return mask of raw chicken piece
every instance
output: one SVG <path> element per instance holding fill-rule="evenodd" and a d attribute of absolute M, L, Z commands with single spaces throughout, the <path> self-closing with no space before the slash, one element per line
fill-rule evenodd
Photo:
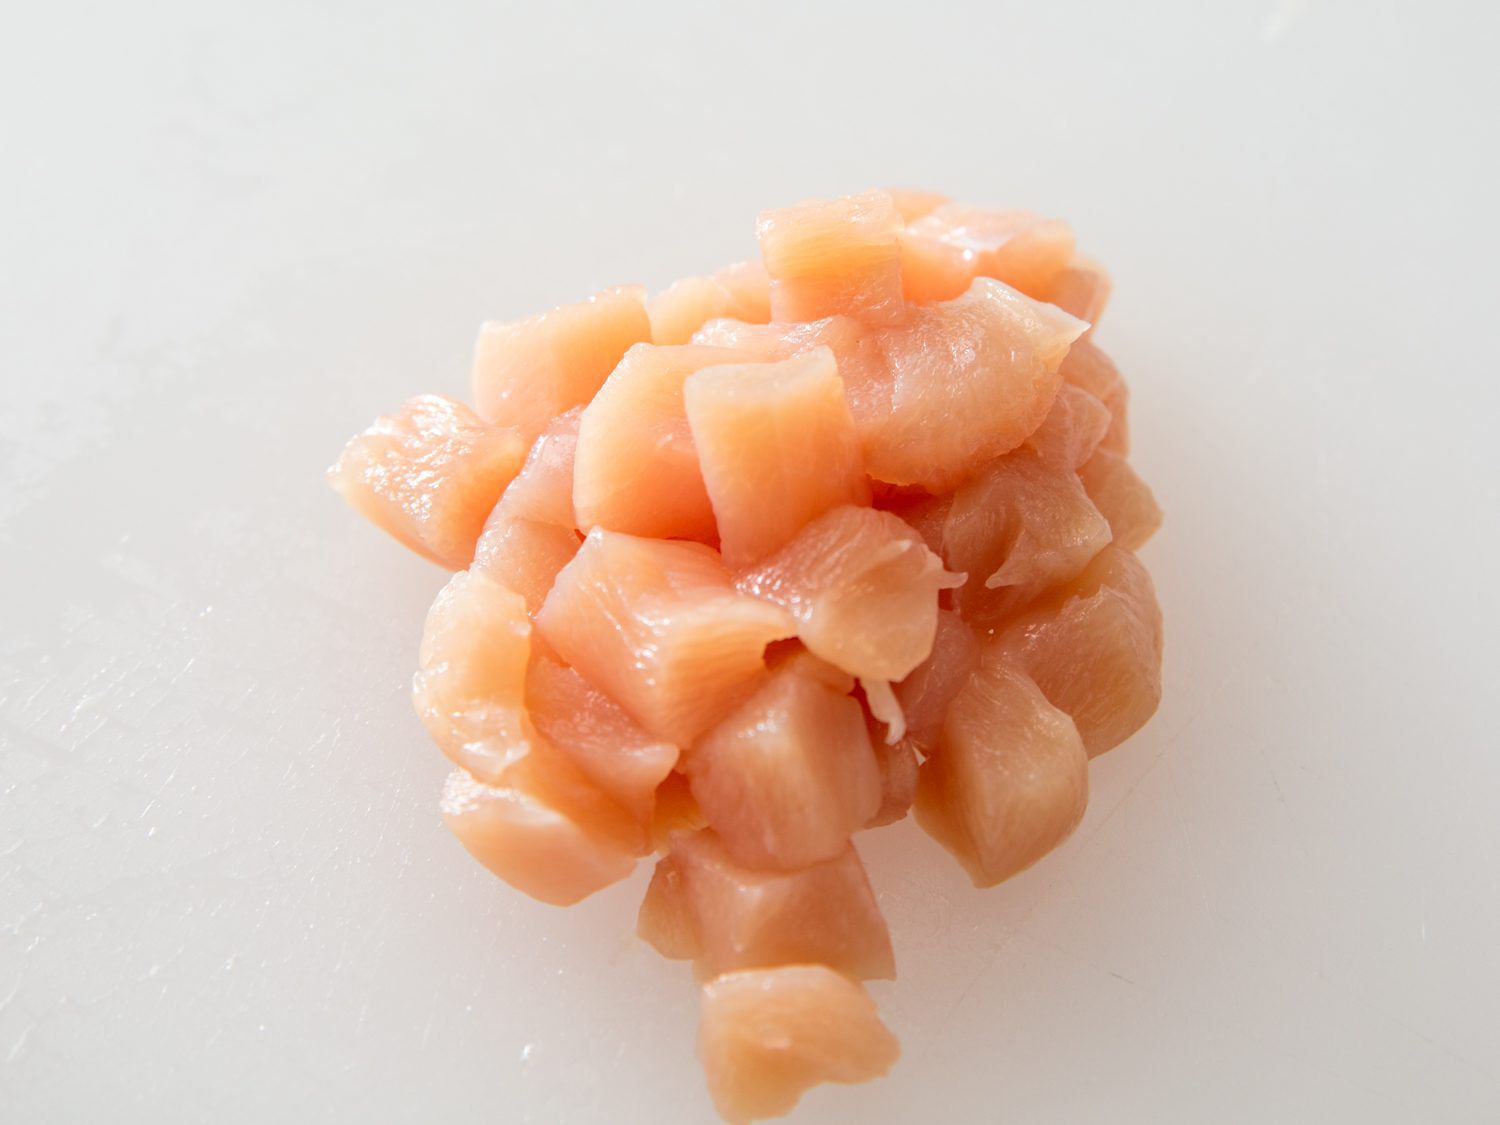
<path fill-rule="evenodd" d="M 1088 758 L 1073 720 L 1049 703 L 1029 677 L 1011 666 L 1002 654 L 990 651 L 948 711 L 937 746 L 921 768 L 915 809 L 919 824 L 958 858 L 978 887 L 992 886 L 1025 869 L 1066 839 L 1081 820 L 1088 799 Z"/>
<path fill-rule="evenodd" d="M 834 316 L 808 323 L 749 324 L 725 319 L 710 321 L 694 335 L 694 343 L 748 350 L 757 354 L 763 361 L 789 358 L 825 347 L 833 353 L 843 392 L 858 428 L 860 419 L 882 416 L 890 410 L 890 363 L 882 348 L 883 335 L 850 316 Z"/>
<path fill-rule="evenodd" d="M 497 507 L 509 519 L 524 519 L 572 530 L 580 526 L 575 514 L 573 500 L 576 453 L 583 408 L 575 407 L 553 418 L 532 445 L 521 470 L 505 491 Z"/>
<path fill-rule="evenodd" d="M 943 718 L 952 702 L 962 690 L 979 663 L 980 643 L 958 613 L 945 610 L 939 612 L 931 655 L 895 687 L 896 698 L 904 713 L 907 740 L 925 753 L 934 742 Z"/>
<path fill-rule="evenodd" d="M 880 803 L 866 827 L 876 827 L 902 819 L 910 809 L 914 796 L 917 778 L 917 762 L 910 746 L 903 740 L 904 722 L 896 696 L 887 680 L 861 681 L 866 701 L 866 725 L 880 780 Z M 803 671 L 819 679 L 840 694 L 849 694 L 857 681 L 847 673 L 813 655 L 798 641 L 778 642 L 793 647 L 792 653 L 777 660 L 768 656 L 768 663 L 773 669 L 797 663 Z M 878 712 L 881 706 L 889 710 L 885 717 Z"/>
<path fill-rule="evenodd" d="M 504 584 L 524 596 L 529 612 L 536 613 L 558 573 L 575 554 L 581 541 L 575 529 L 572 495 L 574 456 L 581 410 L 577 407 L 554 420 L 536 440 L 519 474 L 509 485 L 489 517 L 477 544 L 471 569 Z"/>
<path fill-rule="evenodd" d="M 931 491 L 946 489 L 970 474 L 976 466 L 1021 444 L 1045 419 L 1061 382 L 1058 369 L 1073 342 L 1087 326 L 1052 306 L 1036 302 L 998 281 L 979 277 L 966 292 L 952 300 L 915 309 L 904 326 L 886 331 L 881 340 L 891 376 L 888 413 L 856 415 L 870 475 L 892 484 L 916 484 Z"/>
<path fill-rule="evenodd" d="M 899 1057 L 899 1044 L 881 1022 L 871 1000 L 859 984 L 823 965 L 802 965 L 728 973 L 703 986 L 699 1050 L 715 1105 L 727 1122 L 739 1123 L 788 1114 L 806 1089 L 823 1082 L 857 1083 L 884 1075 Z"/>
<path fill-rule="evenodd" d="M 900 315 L 902 299 L 901 217 L 890 195 L 876 191 L 832 200 L 810 200 L 790 207 L 764 212 L 757 223 L 757 235 L 770 283 L 770 308 L 774 321 L 804 322 L 842 313 L 873 321 Z"/>
<path fill-rule="evenodd" d="M 1089 459 L 1104 440 L 1113 423 L 1113 416 L 1103 402 L 1085 390 L 1065 382 L 1060 386 L 1052 407 L 1040 426 L 1027 439 L 1023 447 L 1031 449 L 1045 465 L 1068 471 L 1076 471 Z"/>
<path fill-rule="evenodd" d="M 736 263 L 706 277 L 690 277 L 677 281 L 647 303 L 653 342 L 659 345 L 687 344 L 697 330 L 709 320 L 725 317 L 754 324 L 770 321 L 770 281 L 762 262 Z"/>
<path fill-rule="evenodd" d="M 612 697 L 645 728 L 677 746 L 687 747 L 702 730 L 751 694 L 763 672 L 762 652 L 769 642 L 792 635 L 796 629 L 785 611 L 736 591 L 717 553 L 700 544 L 651 540 L 594 528 L 575 558 L 561 571 L 536 620 L 539 631 L 560 657 Z"/>
<path fill-rule="evenodd" d="M 1054 280 L 1044 299 L 1090 324 L 1090 329 L 1086 336 L 1091 335 L 1104 311 L 1112 290 L 1111 277 L 1101 264 L 1081 255 L 1075 255 Z"/>
<path fill-rule="evenodd" d="M 1075 342 L 1062 362 L 1060 372 L 1063 380 L 1091 394 L 1105 404 L 1112 417 L 1112 422 L 1099 447 L 1124 456 L 1129 453 L 1128 422 L 1128 389 L 1117 368 L 1107 355 L 1087 338 Z"/>
<path fill-rule="evenodd" d="M 1090 499 L 1109 522 L 1115 544 L 1134 552 L 1145 544 L 1161 526 L 1162 514 L 1150 488 L 1136 473 L 1125 458 L 1106 449 L 1100 449 L 1079 471 L 1079 477 Z"/>
<path fill-rule="evenodd" d="M 756 693 L 706 733 L 685 753 L 682 766 L 700 808 L 733 857 L 751 867 L 790 870 L 832 857 L 843 849 L 852 833 L 870 820 L 882 801 L 879 772 L 858 701 L 832 688 L 805 664 L 795 662 L 777 667 Z"/>
<path fill-rule="evenodd" d="M 1049 300 L 1054 286 L 1073 256 L 1074 238 L 1067 224 L 1026 211 L 985 209 L 947 202 L 905 228 L 901 236 L 901 260 L 904 295 L 908 301 L 925 302 L 948 300 L 965 291 L 976 277 L 992 277 L 1041 300 Z"/>
<path fill-rule="evenodd" d="M 629 874 L 642 851 L 636 825 L 554 752 L 537 743 L 532 751 L 509 767 L 497 785 L 485 785 L 460 769 L 449 776 L 440 807 L 447 826 L 474 857 L 503 880 L 529 896 L 552 905 L 570 905 Z"/>
<path fill-rule="evenodd" d="M 1071 344 L 1088 326 L 1051 305 L 1038 302 L 997 281 L 981 277 L 952 301 L 909 308 L 902 322 L 874 330 L 840 315 L 808 324 L 744 325 L 729 321 L 709 322 L 694 338 L 699 343 L 753 348 L 782 356 L 826 346 L 835 357 L 861 443 L 866 471 L 877 481 L 938 491 L 951 488 L 984 462 L 1019 446 L 1045 419 L 1063 379 L 1059 371 Z"/>
<path fill-rule="evenodd" d="M 951 569 L 966 571 L 969 580 L 954 596 L 954 605 L 971 625 L 992 626 L 1047 589 L 1075 576 L 1110 542 L 1110 527 L 1088 496 L 1075 472 L 1046 466 L 1029 450 L 1021 450 L 993 462 L 979 475 L 956 491 L 944 527 L 944 556 Z"/>
<path fill-rule="evenodd" d="M 926 548 L 914 531 L 896 516 L 869 508 L 848 506 L 836 508 L 811 521 L 777 553 L 736 579 L 741 591 L 785 608 L 797 622 L 797 635 L 810 652 L 852 675 L 875 680 L 899 681 L 929 656 L 937 620 L 938 591 L 962 585 L 962 576 L 945 573 L 941 560 Z"/>
<path fill-rule="evenodd" d="M 814 961 L 859 978 L 894 978 L 895 966 L 888 932 L 857 853 L 850 844 L 829 859 L 789 872 L 756 870 L 737 863 L 713 830 L 673 833 L 668 856 L 659 861 L 639 917 L 639 934 L 666 956 L 695 960 L 700 978 L 734 970 Z"/>
<path fill-rule="evenodd" d="M 633 534 L 717 543 L 718 534 L 683 402 L 683 382 L 702 367 L 755 361 L 763 357 L 753 350 L 690 345 L 672 346 L 637 345 L 629 350 L 583 413 L 572 498 L 582 528 L 597 526 Z"/>
<path fill-rule="evenodd" d="M 1134 555 L 1113 544 L 1100 553 L 1077 578 L 1043 598 L 1004 626 L 996 635 L 997 645 L 1034 679 L 1048 700 L 1073 718 L 1090 758 L 1109 750 L 1138 730 L 1154 714 L 1161 694 L 1162 620 L 1151 579 Z"/>
<path fill-rule="evenodd" d="M 526 698 L 531 720 L 541 735 L 568 757 L 604 792 L 635 817 L 645 827 L 652 819 L 658 786 L 666 780 L 680 756 L 677 747 L 644 731 L 619 705 L 575 671 L 543 656 L 532 659 L 526 678 Z"/>
<path fill-rule="evenodd" d="M 701 368 L 687 378 L 683 390 L 686 412 L 726 562 L 735 567 L 757 560 L 780 547 L 809 520 L 838 505 L 868 503 L 869 493 L 850 412 L 832 353 L 824 347 L 784 361 Z"/>
<path fill-rule="evenodd" d="M 479 573 L 466 571 L 455 574 L 437 597 L 427 615 L 413 687 L 414 707 L 433 741 L 455 763 L 482 780 L 496 782 L 510 763 L 529 752 L 536 735 L 526 714 L 525 685 L 530 649 L 531 625 L 521 596 Z"/>
<path fill-rule="evenodd" d="M 558 752 L 532 725 L 524 696 L 531 627 L 521 596 L 476 573 L 462 571 L 451 579 L 429 611 L 413 692 L 417 710 L 434 741 L 462 768 L 450 778 L 443 802 L 444 817 L 463 845 L 501 878 L 534 897 L 557 905 L 572 902 L 626 875 L 646 848 L 645 828 L 582 771 L 570 755 Z"/>
<path fill-rule="evenodd" d="M 589 401 L 630 345 L 651 339 L 651 329 L 645 306 L 645 290 L 639 286 L 625 286 L 603 291 L 584 302 L 560 307 L 517 323 L 486 322 L 477 340 L 472 376 L 474 401 L 479 415 L 493 424 L 518 428 L 529 444 L 557 414 Z"/>
<path fill-rule="evenodd" d="M 486 517 L 523 462 L 526 442 L 515 432 L 486 426 L 468 407 L 438 395 L 424 395 L 407 401 L 396 413 L 378 418 L 366 431 L 351 440 L 327 475 L 331 484 L 354 509 L 410 548 L 452 571 L 468 567 Z"/>

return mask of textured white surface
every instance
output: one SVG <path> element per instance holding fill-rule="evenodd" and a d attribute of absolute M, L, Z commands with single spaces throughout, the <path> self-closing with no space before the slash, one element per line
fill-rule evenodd
<path fill-rule="evenodd" d="M 1138 460 L 1169 520 L 1146 552 L 1168 616 L 1167 699 L 1147 731 L 1094 766 L 1094 805 L 1075 840 L 1035 871 L 981 895 L 908 824 L 869 835 L 863 847 L 892 924 L 903 976 L 874 990 L 907 1052 L 888 1081 L 808 1096 L 801 1121 L 1492 1121 L 1500 1117 L 1500 747 L 1495 734 L 1500 378 L 1495 352 L 1497 21 L 1488 5 L 1317 3 L 763 7 L 691 4 L 541 11 L 548 6 L 150 3 L 30 6 L 8 14 L 0 59 L 6 162 L 0 244 L 0 1118 L 7 1122 L 269 1120 L 632 1123 L 708 1118 L 692 1051 L 695 999 L 682 967 L 658 961 L 630 933 L 643 876 L 567 913 L 522 901 L 470 864 L 433 813 L 443 767 L 410 713 L 406 693 L 422 612 L 442 577 L 356 521 L 319 479 L 344 437 L 413 391 L 461 391 L 474 328 L 633 278 L 655 285 L 750 252 L 758 207 L 894 181 L 1058 212 L 1115 272 L 1119 291 L 1100 336 L 1133 381 Z"/>

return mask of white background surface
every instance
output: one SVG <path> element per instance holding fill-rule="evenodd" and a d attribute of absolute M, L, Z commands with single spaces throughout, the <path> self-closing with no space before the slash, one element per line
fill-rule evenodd
<path fill-rule="evenodd" d="M 1497 612 L 1496 84 L 1489 5 L 1264 2 L 1240 4 L 819 6 L 609 5 L 598 10 L 335 3 L 36 5 L 8 14 L 0 56 L 5 167 L 0 218 L 0 1118 L 7 1122 L 186 1121 L 699 1122 L 710 1113 L 692 1051 L 696 999 L 682 966 L 661 962 L 631 936 L 640 877 L 566 913 L 523 901 L 469 862 L 434 814 L 444 763 L 423 739 L 406 699 L 421 617 L 442 576 L 356 521 L 319 478 L 347 435 L 415 391 L 462 392 L 474 329 L 631 279 L 654 285 L 751 253 L 758 208 L 894 181 L 1063 214 L 1116 274 L 1117 297 L 1099 337 L 1133 381 L 1137 464 L 1157 489 L 1169 522 L 1144 554 L 1158 581 L 1168 627 L 1165 704 L 1145 732 L 1094 766 L 1094 804 L 1074 841 L 1021 879 L 980 894 L 909 824 L 867 835 L 862 846 L 892 926 L 903 975 L 875 992 L 906 1053 L 888 1081 L 809 1095 L 801 1122 L 1493 1121 L 1500 1117 L 1500 750 L 1494 730 Z"/>

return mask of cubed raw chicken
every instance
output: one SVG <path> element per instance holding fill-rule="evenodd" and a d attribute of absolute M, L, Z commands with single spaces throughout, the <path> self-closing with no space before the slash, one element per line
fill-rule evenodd
<path fill-rule="evenodd" d="M 683 390 L 687 417 L 725 559 L 732 567 L 755 561 L 780 547 L 811 519 L 840 504 L 868 504 L 870 494 L 852 418 L 832 351 L 819 348 L 783 361 L 705 367 L 687 377 Z"/>
<path fill-rule="evenodd" d="M 553 420 L 534 443 L 519 474 L 511 482 L 489 516 L 477 544 L 471 569 L 484 574 L 522 595 L 531 614 L 539 608 L 561 568 L 575 555 L 580 543 L 572 501 L 574 461 L 581 408 L 574 408 Z"/>
<path fill-rule="evenodd" d="M 532 628 L 522 596 L 480 573 L 466 570 L 453 575 L 428 611 L 419 653 L 419 667 L 413 679 L 413 704 L 430 737 L 455 764 L 487 782 L 497 780 L 511 762 L 528 752 L 535 737 L 527 712 L 525 692 Z"/>
<path fill-rule="evenodd" d="M 471 855 L 500 878 L 531 897 L 551 905 L 570 905 L 629 875 L 641 851 L 634 823 L 557 754 L 539 749 L 510 766 L 497 784 L 487 785 L 461 770 L 451 773 L 442 795 L 441 812 L 448 827 Z"/>
<path fill-rule="evenodd" d="M 350 441 L 328 473 L 330 483 L 357 511 L 411 549 L 453 571 L 469 566 L 484 523 L 504 489 L 521 467 L 527 444 L 516 431 L 487 426 L 466 406 L 435 394 L 409 399 L 396 413 L 378 418 L 367 430 Z"/>
<path fill-rule="evenodd" d="M 1087 328 L 1086 322 L 983 276 L 951 300 L 907 308 L 899 321 L 875 329 L 844 315 L 806 324 L 749 325 L 731 321 L 712 321 L 694 337 L 700 343 L 753 348 L 790 357 L 824 346 L 833 354 L 858 434 L 866 472 L 877 481 L 941 492 L 954 486 L 985 462 L 1021 445 L 1046 418 L 1063 378 L 1060 370 L 1072 344 Z"/>
<path fill-rule="evenodd" d="M 1049 594 L 1008 623 L 996 635 L 997 643 L 1034 679 L 1050 702 L 1073 718 L 1091 758 L 1112 748 L 1137 731 L 1154 714 L 1161 695 L 1162 619 L 1151 578 L 1133 554 L 1113 544 L 1100 553 L 1078 577 Z"/>
<path fill-rule="evenodd" d="M 899 1044 L 879 1018 L 872 1000 L 858 983 L 823 965 L 797 965 L 728 973 L 704 985 L 698 1047 L 716 1107 L 727 1122 L 738 1123 L 788 1114 L 808 1088 L 824 1082 L 857 1083 L 885 1074 L 899 1058 Z"/>
<path fill-rule="evenodd" d="M 867 824 L 882 803 L 880 775 L 859 702 L 826 682 L 802 663 L 779 666 L 750 698 L 710 729 L 685 752 L 682 766 L 700 808 L 731 854 L 747 866 L 787 870 L 838 855 L 853 832 Z"/>
<path fill-rule="evenodd" d="M 662 851 L 637 918 L 638 934 L 667 957 L 691 961 L 703 986 L 699 1051 L 718 1112 L 732 1122 L 786 1114 L 812 1084 L 863 1081 L 887 1072 L 899 1051 L 859 981 L 896 975 L 892 942 L 852 837 L 909 813 L 985 888 L 1021 872 L 1067 839 L 1086 810 L 1089 758 L 1121 743 L 1151 718 L 1161 695 L 1162 619 L 1151 580 L 1135 554 L 1162 522 L 1154 495 L 1128 462 L 1128 389 L 1093 336 L 1112 289 L 1106 269 L 1078 252 L 1067 224 L 1026 211 L 973 208 L 926 191 L 893 189 L 765 211 L 756 227 L 762 258 L 675 283 L 651 299 L 631 285 L 479 334 L 473 373 L 475 410 L 436 395 L 413 400 L 351 442 L 329 476 L 353 506 L 412 548 L 455 571 L 427 614 L 412 695 L 426 733 L 455 764 L 440 809 L 466 850 L 512 887 L 545 903 L 570 904 L 627 876 L 642 855 Z"/>
<path fill-rule="evenodd" d="M 597 529 L 590 532 L 575 558 L 564 567 L 536 618 L 539 631 L 561 658 L 609 694 L 644 728 L 676 745 L 687 747 L 700 732 L 751 694 L 764 674 L 763 652 L 768 643 L 794 634 L 794 625 L 784 610 L 736 591 L 718 554 L 702 544 L 648 539 Z"/>
<path fill-rule="evenodd" d="M 902 217 L 889 193 L 874 191 L 833 200 L 811 200 L 789 207 L 762 213 L 756 229 L 766 270 L 770 278 L 770 310 L 774 321 L 804 322 L 842 313 L 873 321 L 900 315 L 902 302 Z"/>
<path fill-rule="evenodd" d="M 701 368 L 756 361 L 762 357 L 753 350 L 695 345 L 666 346 L 638 345 L 629 350 L 585 410 L 580 425 L 572 498 L 580 526 L 587 530 L 596 526 L 643 536 L 692 539 L 711 544 L 718 543 L 718 532 L 684 404 L 683 384 Z"/>
<path fill-rule="evenodd" d="M 1081 821 L 1088 799 L 1088 757 L 1072 719 L 1049 703 L 1029 677 L 1010 664 L 1001 651 L 988 652 L 948 710 L 935 749 L 921 767 L 916 803 L 917 822 L 959 859 L 977 886 L 991 886 L 1025 869 L 1061 843 Z"/>
<path fill-rule="evenodd" d="M 477 411 L 486 421 L 519 430 L 528 442 L 541 433 L 555 416 L 589 401 L 630 346 L 651 339 L 651 328 L 645 305 L 645 290 L 639 286 L 625 286 L 601 292 L 581 303 L 559 307 L 526 320 L 506 324 L 490 321 L 482 327 L 476 345 L 472 376 L 473 394 Z"/>
<path fill-rule="evenodd" d="M 797 535 L 770 558 L 737 577 L 738 589 L 786 609 L 797 622 L 797 635 L 809 651 L 853 676 L 879 680 L 900 680 L 928 658 L 937 622 L 939 591 L 962 585 L 963 576 L 950 574 L 910 527 L 892 514 L 865 507 L 845 506 L 833 509 L 805 524 Z"/>
<path fill-rule="evenodd" d="M 944 556 L 949 567 L 967 574 L 966 584 L 954 595 L 954 606 L 975 626 L 987 627 L 998 623 L 1043 592 L 1077 575 L 1111 540 L 1110 526 L 1087 494 L 1077 474 L 1067 468 L 1048 467 L 1030 450 L 1020 450 L 995 461 L 956 491 L 944 525 Z"/>
<path fill-rule="evenodd" d="M 669 854 L 659 861 L 638 918 L 639 933 L 668 957 L 695 960 L 699 975 L 706 978 L 739 969 L 817 962 L 858 978 L 893 978 L 896 972 L 889 935 L 857 852 L 848 844 L 832 857 L 792 871 L 760 870 L 736 862 L 714 830 L 673 833 Z"/>
<path fill-rule="evenodd" d="M 652 820 L 657 792 L 678 761 L 679 748 L 644 730 L 615 702 L 576 671 L 545 656 L 533 657 L 525 682 L 529 716 L 539 733 L 573 761 L 587 777 L 646 827 Z"/>
<path fill-rule="evenodd" d="M 1030 449 L 1045 465 L 1075 472 L 1091 457 L 1105 439 L 1113 424 L 1113 416 L 1106 405 L 1092 394 L 1065 381 L 1059 388 L 1051 409 L 1041 424 L 1026 440 L 1023 447 Z"/>

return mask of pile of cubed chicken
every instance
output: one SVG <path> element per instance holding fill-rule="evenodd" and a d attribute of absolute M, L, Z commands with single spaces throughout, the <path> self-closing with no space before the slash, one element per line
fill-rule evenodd
<path fill-rule="evenodd" d="M 418 716 L 455 767 L 441 799 L 447 826 L 477 859 L 512 887 L 550 904 L 570 904 L 628 875 L 640 859 L 659 853 L 637 926 L 664 956 L 692 961 L 703 990 L 699 1048 L 716 1106 L 732 1122 L 785 1114 L 813 1083 L 862 1081 L 886 1072 L 899 1050 L 860 982 L 896 975 L 890 939 L 852 836 L 908 813 L 984 887 L 1006 880 L 1061 843 L 1084 815 L 1090 758 L 1116 746 L 1147 722 L 1159 702 L 1162 624 L 1151 580 L 1134 554 L 1161 523 L 1154 497 L 1127 462 L 1126 385 L 1091 337 L 1111 288 L 1103 268 L 1078 254 L 1068 225 L 1027 212 L 967 207 L 924 192 L 879 191 L 765 212 L 757 225 L 761 259 L 678 282 L 652 298 L 631 285 L 517 323 L 484 325 L 476 348 L 472 406 L 432 394 L 413 399 L 350 441 L 329 477 L 357 511 L 452 573 L 426 619 L 413 691 Z"/>

